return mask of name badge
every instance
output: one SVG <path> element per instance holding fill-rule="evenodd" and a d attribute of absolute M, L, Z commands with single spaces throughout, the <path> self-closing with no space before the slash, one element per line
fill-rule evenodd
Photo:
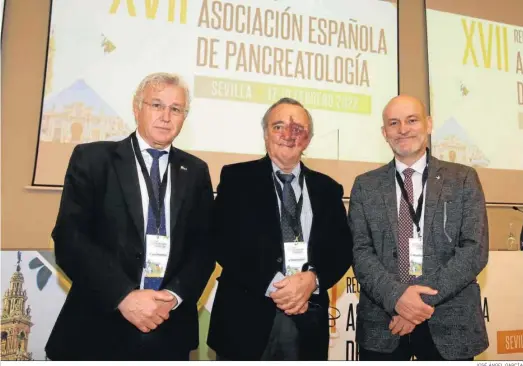
<path fill-rule="evenodd" d="M 170 242 L 169 237 L 165 236 L 157 235 L 147 235 L 146 238 L 147 253 L 146 258 L 146 264 L 145 273 L 146 277 L 164 277 L 165 271 L 167 265 L 170 247 Z"/>
<path fill-rule="evenodd" d="M 423 245 L 422 238 L 418 237 L 419 238 L 409 238 L 409 274 L 413 276 L 418 277 L 422 275 L 423 250 Z"/>
<path fill-rule="evenodd" d="M 285 275 L 292 275 L 296 273 L 301 272 L 303 265 L 308 262 L 307 243 L 300 241 L 294 242 L 284 242 L 285 258 Z"/>

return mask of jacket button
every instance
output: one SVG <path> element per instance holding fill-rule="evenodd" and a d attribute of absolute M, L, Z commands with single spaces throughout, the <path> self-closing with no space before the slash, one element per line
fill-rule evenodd
<path fill-rule="evenodd" d="M 282 257 L 278 257 L 276 261 L 278 262 L 276 263 L 282 263 L 282 259 L 283 261 Z"/>
<path fill-rule="evenodd" d="M 397 258 L 397 252 L 395 251 L 394 250 L 392 254 L 394 258 Z"/>
<path fill-rule="evenodd" d="M 140 260 L 142 258 L 142 254 L 143 253 L 139 252 L 135 254 L 137 255 L 135 256 L 137 260 Z"/>

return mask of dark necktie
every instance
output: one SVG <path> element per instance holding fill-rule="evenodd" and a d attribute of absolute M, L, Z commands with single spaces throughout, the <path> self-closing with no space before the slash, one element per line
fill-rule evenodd
<path fill-rule="evenodd" d="M 150 176 L 153 190 L 155 198 L 150 197 L 150 200 L 155 199 L 159 208 L 159 196 L 161 181 L 160 173 L 159 168 L 159 158 L 168 152 L 159 150 L 152 149 L 147 149 L 147 152 L 152 156 L 153 160 L 150 172 Z M 162 208 L 160 212 L 161 221 L 159 231 L 156 224 L 156 218 L 154 212 L 152 208 L 151 203 L 149 203 L 148 213 L 147 228 L 146 234 L 159 235 L 166 235 L 165 216 L 165 205 L 162 204 Z"/>
<path fill-rule="evenodd" d="M 282 198 L 281 223 L 282 237 L 284 242 L 291 242 L 295 241 L 298 235 L 298 240 L 303 240 L 300 217 L 298 217 L 296 197 L 291 184 L 295 177 L 293 174 L 285 174 L 279 171 L 276 174 L 279 180 L 283 183 Z M 298 233 L 295 233 L 292 226 L 293 224 L 297 226 Z"/>
<path fill-rule="evenodd" d="M 157 203 L 157 207 L 159 207 L 159 196 L 161 181 L 159 166 L 159 158 L 168 152 L 154 149 L 147 149 L 147 152 L 152 156 L 153 160 L 150 172 L 150 176 L 152 184 L 152 188 L 154 193 L 154 197 L 150 197 L 149 203 L 146 234 L 155 235 L 159 235 L 166 236 L 165 210 L 165 206 L 163 203 L 160 212 L 160 227 L 158 231 L 156 222 L 156 218 L 150 202 L 153 198 Z M 158 290 L 163 280 L 163 277 L 146 277 L 144 279 L 144 289 L 151 289 Z"/>
<path fill-rule="evenodd" d="M 413 277 L 409 273 L 409 238 L 413 238 L 413 220 L 409 212 L 408 205 L 402 193 L 400 203 L 400 207 L 398 221 L 398 265 L 400 278 L 402 283 L 409 283 Z M 404 179 L 404 185 L 408 195 L 409 200 L 412 205 L 413 199 L 413 191 L 412 176 L 415 170 L 408 168 L 403 171 Z"/>

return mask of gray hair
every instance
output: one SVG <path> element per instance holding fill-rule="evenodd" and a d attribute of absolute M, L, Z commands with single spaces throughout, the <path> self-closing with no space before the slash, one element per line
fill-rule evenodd
<path fill-rule="evenodd" d="M 189 111 L 190 101 L 190 96 L 189 89 L 187 84 L 182 78 L 182 77 L 176 74 L 163 72 L 156 72 L 148 75 L 141 81 L 136 90 L 133 99 L 133 105 L 137 107 L 139 110 L 142 108 L 143 98 L 143 94 L 146 88 L 150 86 L 155 88 L 166 85 L 176 86 L 180 87 L 184 90 L 186 103 L 184 107 L 186 117 Z"/>
<path fill-rule="evenodd" d="M 314 132 L 313 119 L 309 111 L 298 101 L 292 98 L 284 97 L 279 100 L 269 107 L 269 108 L 265 113 L 262 119 L 262 126 L 264 134 L 266 134 L 268 127 L 268 120 L 269 116 L 273 109 L 280 105 L 285 104 L 299 106 L 305 111 L 309 121 L 309 134 L 311 138 Z"/>

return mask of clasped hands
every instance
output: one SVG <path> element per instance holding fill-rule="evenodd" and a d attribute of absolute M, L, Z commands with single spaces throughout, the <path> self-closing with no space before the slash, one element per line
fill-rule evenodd
<path fill-rule="evenodd" d="M 398 314 L 393 317 L 389 325 L 389 328 L 393 334 L 397 334 L 401 336 L 411 333 L 416 326 L 429 319 L 432 315 L 434 311 L 433 307 L 424 303 L 421 297 L 421 294 L 432 295 L 436 295 L 438 291 L 425 286 L 413 285 L 414 286 L 409 286 L 396 303 L 395 309 Z"/>
<path fill-rule="evenodd" d="M 308 300 L 316 288 L 316 274 L 310 271 L 306 271 L 304 272 L 299 272 L 293 275 L 289 276 L 278 282 L 274 283 L 274 287 L 278 289 L 271 293 L 270 296 L 279 309 L 283 311 L 288 315 L 296 315 L 305 313 L 307 310 L 309 305 Z"/>
<path fill-rule="evenodd" d="M 177 298 L 169 292 L 165 290 L 157 291 L 148 289 L 146 290 L 135 290 L 128 294 L 117 307 L 126 320 L 135 326 L 145 334 L 155 329 L 166 320 L 169 318 L 169 313 L 177 304 Z"/>

